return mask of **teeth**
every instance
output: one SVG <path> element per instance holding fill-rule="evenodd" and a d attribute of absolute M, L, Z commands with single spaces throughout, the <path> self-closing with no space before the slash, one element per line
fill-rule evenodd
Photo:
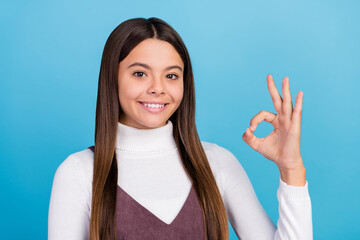
<path fill-rule="evenodd" d="M 159 105 L 161 104 L 150 104 L 144 103 L 145 108 L 146 107 L 157 108 L 161 108 L 165 106 L 165 104 Z"/>

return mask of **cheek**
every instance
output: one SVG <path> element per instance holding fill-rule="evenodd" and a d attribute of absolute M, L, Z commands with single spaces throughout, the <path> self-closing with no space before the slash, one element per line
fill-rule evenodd
<path fill-rule="evenodd" d="M 119 100 L 121 105 L 124 106 L 125 106 L 136 100 L 139 95 L 139 87 L 134 85 L 135 84 L 131 84 L 131 80 L 130 82 L 129 80 L 127 84 L 119 84 Z"/>
<path fill-rule="evenodd" d="M 180 85 L 174 86 L 174 88 L 172 90 L 172 94 L 174 101 L 176 101 L 179 105 L 183 97 L 183 84 L 178 84 Z"/>

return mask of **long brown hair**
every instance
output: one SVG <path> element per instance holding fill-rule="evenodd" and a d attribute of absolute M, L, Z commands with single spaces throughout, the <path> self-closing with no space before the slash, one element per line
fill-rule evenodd
<path fill-rule="evenodd" d="M 118 171 L 115 150 L 117 126 L 122 110 L 119 103 L 118 92 L 118 65 L 130 52 L 136 46 L 145 39 L 153 38 L 169 42 L 176 50 L 184 63 L 184 89 L 183 98 L 178 108 L 170 118 L 173 124 L 173 135 L 184 167 L 193 184 L 202 209 L 206 239 L 213 240 L 224 240 L 229 238 L 227 216 L 224 204 L 213 174 L 198 135 L 195 123 L 195 94 L 193 73 L 189 54 L 179 34 L 168 24 L 161 19 L 152 17 L 147 19 L 143 18 L 135 18 L 124 21 L 113 30 L 106 42 L 102 57 L 99 77 L 96 113 L 94 161 L 91 214 L 89 240 L 102 240 L 115 239 L 115 216 L 117 181 Z"/>

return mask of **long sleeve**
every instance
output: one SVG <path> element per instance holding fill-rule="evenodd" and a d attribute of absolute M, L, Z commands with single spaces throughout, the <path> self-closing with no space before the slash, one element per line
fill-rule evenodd
<path fill-rule="evenodd" d="M 250 181 L 245 171 L 237 159 L 231 152 L 224 148 L 218 146 L 217 151 L 218 157 L 222 165 L 221 173 L 223 193 L 223 198 L 229 220 L 238 238 L 244 240 L 251 240 L 255 239 L 264 240 L 298 240 L 313 240 L 312 223 L 311 202 L 308 190 L 308 181 L 305 186 L 292 186 L 288 185 L 280 179 L 280 184 L 277 192 L 277 196 L 279 203 L 279 216 L 277 228 L 260 203 L 257 197 Z"/>
<path fill-rule="evenodd" d="M 85 186 L 81 168 L 78 159 L 71 154 L 57 169 L 54 177 L 50 199 L 48 221 L 48 240 L 73 240 L 88 239 L 88 234 L 90 211 L 88 201 L 88 190 Z"/>

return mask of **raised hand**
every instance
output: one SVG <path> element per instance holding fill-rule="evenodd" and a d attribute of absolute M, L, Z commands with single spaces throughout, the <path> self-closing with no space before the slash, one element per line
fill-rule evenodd
<path fill-rule="evenodd" d="M 282 180 L 290 185 L 301 186 L 306 184 L 305 169 L 300 152 L 300 139 L 301 123 L 302 101 L 303 92 L 301 90 L 297 95 L 296 101 L 294 109 L 293 108 L 289 86 L 289 78 L 285 77 L 283 80 L 283 84 L 282 88 L 283 100 L 281 97 L 275 86 L 272 75 L 268 75 L 267 80 L 268 88 L 277 114 L 265 111 L 261 111 L 250 120 L 250 128 L 247 128 L 242 138 L 248 145 L 268 159 L 274 162 L 278 167 L 280 171 Z M 256 129 L 257 125 L 264 120 L 272 124 L 274 129 L 269 135 L 263 138 L 257 138 L 253 133 Z"/>

